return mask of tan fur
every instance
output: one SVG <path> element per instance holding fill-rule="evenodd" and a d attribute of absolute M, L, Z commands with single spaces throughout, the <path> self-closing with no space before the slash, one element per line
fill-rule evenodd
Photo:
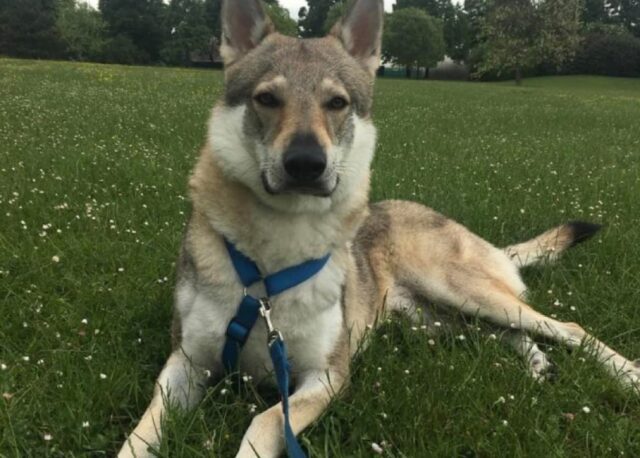
<path fill-rule="evenodd" d="M 517 268 L 557 255 L 576 242 L 575 226 L 560 226 L 530 241 L 499 250 L 457 223 L 420 204 L 402 201 L 387 201 L 369 205 L 369 167 L 376 134 L 369 122 L 373 76 L 379 60 L 383 10 L 381 0 L 356 0 L 328 38 L 297 41 L 271 32 L 271 25 L 257 0 L 226 0 L 223 15 L 226 90 L 224 101 L 213 110 L 208 138 L 188 183 L 193 210 L 182 245 L 175 299 L 176 311 L 173 326 L 174 349 L 159 377 L 152 402 L 118 456 L 152 456 L 146 446 L 158 447 L 167 402 L 189 410 L 198 404 L 208 383 L 223 376 L 221 357 L 226 328 L 244 294 L 223 242 L 225 237 L 255 262 L 261 272 L 270 273 L 331 253 L 330 261 L 315 277 L 272 299 L 272 320 L 287 340 L 295 389 L 289 400 L 292 429 L 296 435 L 321 415 L 331 401 L 348 384 L 350 360 L 374 327 L 392 312 L 406 313 L 410 318 L 426 322 L 430 330 L 437 329 L 435 319 L 454 326 L 462 315 L 478 318 L 503 331 L 503 339 L 527 360 L 531 375 L 541 380 L 549 363 L 530 335 L 540 336 L 576 347 L 582 345 L 625 385 L 637 386 L 640 368 L 572 323 L 563 323 L 538 313 L 525 300 L 526 289 Z M 282 182 L 281 158 L 296 136 L 313 133 L 319 148 L 335 165 L 323 180 L 336 185 L 323 194 L 288 193 Z M 237 458 L 278 457 L 284 449 L 282 404 L 278 404 L 254 417 L 240 444 Z M 265 323 L 257 323 L 243 348 L 240 369 L 262 378 L 269 369 Z M 348 99 L 348 108 L 333 111 L 325 102 L 335 95 Z M 281 103 L 271 106 L 255 100 L 262 91 L 270 91 Z"/>
<path fill-rule="evenodd" d="M 534 239 L 504 248 L 507 254 L 519 267 L 523 267 L 539 263 L 543 261 L 552 261 L 558 258 L 560 254 L 574 243 L 574 239 L 573 232 L 569 226 L 564 225 L 549 230 Z"/>
<path fill-rule="evenodd" d="M 526 290 L 515 268 L 503 252 L 471 233 L 461 226 L 424 207 L 414 203 L 394 201 L 376 204 L 388 213 L 388 219 L 391 223 L 387 237 L 380 236 L 374 246 L 369 249 L 370 253 L 378 251 L 389 253 L 386 257 L 382 256 L 379 263 L 374 264 L 374 273 L 392 271 L 394 286 L 410 288 L 421 302 L 434 302 L 441 307 L 451 308 L 468 316 L 482 318 L 504 329 L 517 329 L 577 347 L 583 344 L 612 374 L 626 384 L 635 385 L 640 373 L 633 363 L 587 333 L 576 323 L 563 323 L 540 314 L 522 299 Z M 550 233 L 557 239 L 563 230 L 554 230 L 543 235 L 542 240 L 548 240 Z M 570 241 L 565 237 L 561 242 L 567 246 Z"/>
<path fill-rule="evenodd" d="M 188 238 L 204 246 L 194 246 L 194 253 L 206 253 L 210 239 L 220 240 L 220 234 L 231 232 L 237 239 L 250 240 L 255 238 L 255 231 L 261 231 L 265 228 L 256 228 L 247 223 L 247 216 L 255 212 L 255 208 L 263 206 L 247 188 L 225 177 L 215 161 L 216 154 L 208 144 L 202 151 L 199 160 L 189 181 L 190 195 L 194 210 Z M 369 180 L 367 176 L 354 194 L 350 196 L 350 204 L 337 215 L 340 221 L 335 246 L 338 247 L 352 239 L 367 213 Z M 287 266 L 276 260 L 264 260 L 265 271 L 274 271 Z M 249 252 L 258 251 L 257 246 L 262 242 L 258 240 Z M 307 218 L 307 214 L 302 216 L 290 216 L 292 220 Z M 206 263 L 202 266 L 198 265 L 198 270 L 207 267 Z M 314 257 L 321 257 L 323 253 L 317 253 Z M 217 260 L 211 258 L 211 263 L 216 264 Z"/>

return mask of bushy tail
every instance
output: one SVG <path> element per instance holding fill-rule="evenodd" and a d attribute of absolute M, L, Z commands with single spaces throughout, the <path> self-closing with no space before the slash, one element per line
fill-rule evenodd
<path fill-rule="evenodd" d="M 577 221 L 573 221 L 545 232 L 534 239 L 504 248 L 505 252 L 519 268 L 544 262 L 554 261 L 567 249 L 590 238 L 601 229 L 602 225 L 587 222 Z"/>

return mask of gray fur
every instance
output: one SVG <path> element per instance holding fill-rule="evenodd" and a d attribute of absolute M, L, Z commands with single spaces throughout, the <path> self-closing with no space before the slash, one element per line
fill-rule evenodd
<path fill-rule="evenodd" d="M 389 234 L 391 230 L 391 218 L 383 202 L 370 205 L 370 213 L 368 217 L 360 227 L 354 240 L 352 248 L 352 254 L 356 264 L 359 281 L 371 288 L 375 285 L 374 268 L 371 263 L 369 256 L 373 248 L 385 244 L 385 239 L 389 239 Z"/>
<path fill-rule="evenodd" d="M 373 86 L 372 78 L 361 66 L 357 64 L 335 38 L 331 37 L 304 40 L 275 34 L 271 34 L 257 47 L 227 69 L 224 101 L 229 106 L 236 106 L 250 102 L 255 88 L 262 81 L 268 80 L 280 75 L 284 76 L 295 89 L 297 96 L 303 96 L 313 93 L 323 79 L 329 77 L 342 83 L 349 94 L 356 113 L 362 118 L 370 115 Z"/>

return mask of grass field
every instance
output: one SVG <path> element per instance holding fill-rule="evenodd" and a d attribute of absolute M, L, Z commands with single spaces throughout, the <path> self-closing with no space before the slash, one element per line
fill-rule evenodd
<path fill-rule="evenodd" d="M 150 400 L 154 380 L 168 355 L 174 264 L 188 208 L 186 179 L 203 138 L 207 113 L 221 91 L 221 72 L 0 60 L 0 393 L 0 457 L 112 456 Z M 580 323 L 629 357 L 640 357 L 640 80 L 565 77 L 527 80 L 524 86 L 389 80 L 378 81 L 375 117 L 380 136 L 373 181 L 373 199 L 398 198 L 418 200 L 464 223 L 479 234 L 501 246 L 528 237 L 560 222 L 577 218 L 604 223 L 607 227 L 595 240 L 570 252 L 557 266 L 525 272 L 533 303 L 543 312 Z M 640 397 L 619 388 L 590 358 L 555 347 L 547 347 L 558 368 L 555 382 L 538 385 L 527 376 L 521 359 L 486 336 L 470 331 L 462 341 L 452 334 L 438 338 L 432 346 L 424 333 L 404 322 L 386 324 L 355 364 L 351 390 L 301 437 L 311 456 L 347 457 L 372 456 L 371 442 L 384 443 L 384 456 L 395 457 L 567 457 L 640 456 Z M 257 393 L 250 386 L 228 387 L 223 383 L 210 389 L 200 408 L 189 414 L 173 413 L 167 421 L 168 436 L 159 453 L 166 457 L 233 456 L 256 404 L 258 412 L 274 399 L 273 393 Z"/>

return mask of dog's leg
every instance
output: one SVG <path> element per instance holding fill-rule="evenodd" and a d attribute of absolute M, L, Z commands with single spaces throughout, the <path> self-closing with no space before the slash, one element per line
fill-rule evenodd
<path fill-rule="evenodd" d="M 530 337 L 527 333 L 520 331 L 507 331 L 501 338 L 506 342 L 520 355 L 524 358 L 528 366 L 528 372 L 536 381 L 544 381 L 548 375 L 548 369 L 552 366 L 547 356 Z"/>
<path fill-rule="evenodd" d="M 302 374 L 299 378 L 299 386 L 289 399 L 290 409 L 290 421 L 293 432 L 297 435 L 322 414 L 333 397 L 338 394 L 345 380 L 342 376 L 330 370 L 326 372 L 313 372 Z M 282 404 L 278 403 L 254 418 L 244 436 L 236 458 L 278 458 L 283 451 L 285 446 L 283 436 L 284 417 L 282 411 Z"/>
<path fill-rule="evenodd" d="M 624 385 L 637 387 L 640 379 L 640 369 L 632 362 L 589 334 L 578 323 L 561 322 L 541 314 L 520 299 L 519 295 L 520 291 L 515 292 L 503 278 L 492 276 L 490 271 L 483 269 L 481 265 L 476 266 L 465 264 L 452 263 L 445 269 L 457 273 L 434 285 L 433 278 L 428 282 L 416 282 L 416 288 L 425 287 L 423 293 L 437 298 L 439 303 L 453 307 L 470 316 L 481 318 L 507 329 L 517 329 L 563 343 L 573 348 L 583 347 L 599 361 L 616 378 Z"/>
<path fill-rule="evenodd" d="M 605 344 L 586 332 L 581 326 L 576 323 L 558 321 L 541 314 L 522 303 L 514 306 L 520 314 L 520 320 L 516 322 L 516 326 L 528 331 L 565 344 L 573 348 L 582 347 L 593 356 L 617 379 L 624 385 L 636 388 L 640 388 L 638 384 L 640 380 L 640 369 L 631 361 L 621 355 Z"/>
<path fill-rule="evenodd" d="M 161 424 L 166 411 L 167 404 L 176 405 L 184 409 L 189 409 L 196 405 L 202 398 L 207 377 L 204 370 L 192 364 L 180 348 L 170 356 L 157 381 L 152 401 L 142 417 L 139 423 L 120 450 L 118 457 L 123 458 L 134 457 L 139 458 L 153 456 L 148 449 L 158 447 L 161 439 Z"/>
<path fill-rule="evenodd" d="M 452 307 L 466 315 L 483 319 L 508 330 L 519 330 L 563 343 L 573 348 L 583 347 L 591 354 L 616 378 L 624 385 L 639 387 L 640 369 L 632 362 L 589 334 L 576 323 L 561 322 L 539 313 L 523 301 L 526 288 L 514 264 L 503 252 L 458 226 L 449 239 L 434 244 L 434 233 L 411 230 L 399 225 L 393 237 L 394 261 L 393 267 L 396 280 L 415 294 L 428 298 L 439 305 Z M 440 247 L 440 251 L 434 254 L 434 246 Z"/>

